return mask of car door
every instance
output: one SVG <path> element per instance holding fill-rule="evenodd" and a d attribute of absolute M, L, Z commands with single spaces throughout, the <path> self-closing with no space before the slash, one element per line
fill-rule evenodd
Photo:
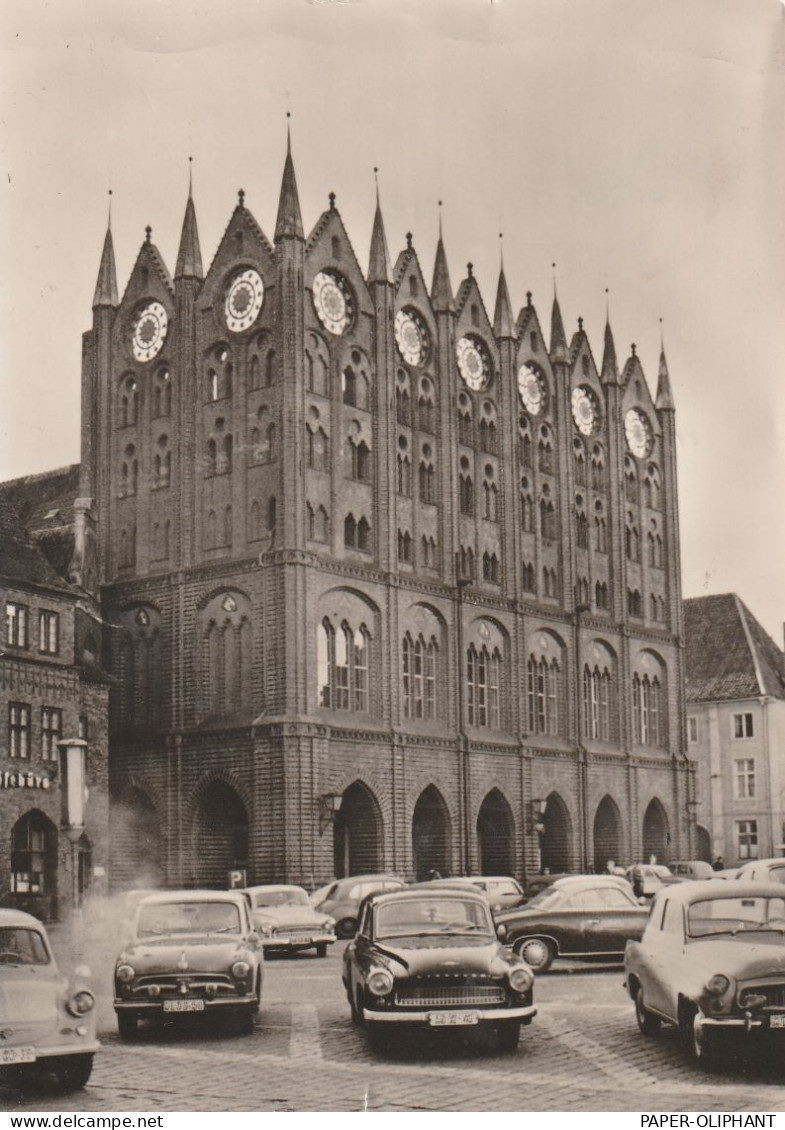
<path fill-rule="evenodd" d="M 646 1006 L 671 1019 L 677 1019 L 678 973 L 684 958 L 684 913 L 681 901 L 661 895 L 652 908 L 650 923 L 644 933 L 641 948 L 644 964 L 641 978 Z"/>
<path fill-rule="evenodd" d="M 598 902 L 600 907 L 599 922 L 593 927 L 597 941 L 597 952 L 623 953 L 628 940 L 641 938 L 648 916 L 648 910 L 640 906 L 634 898 L 621 888 L 608 887 L 597 891 Z"/>
<path fill-rule="evenodd" d="M 597 917 L 597 909 L 596 902 L 590 890 L 580 890 L 566 893 L 558 907 L 543 916 L 542 934 L 554 937 L 558 944 L 560 952 L 567 955 L 575 955 L 594 951 L 596 927 L 591 924 Z"/>

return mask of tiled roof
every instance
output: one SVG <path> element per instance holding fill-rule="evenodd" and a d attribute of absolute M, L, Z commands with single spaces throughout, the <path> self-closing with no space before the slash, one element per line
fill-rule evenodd
<path fill-rule="evenodd" d="M 0 483 L 0 497 L 11 509 L 16 516 L 16 520 L 32 550 L 43 556 L 61 581 L 67 579 L 74 543 L 73 521 L 74 517 L 74 502 L 79 492 L 79 463 L 57 470 Z"/>
<path fill-rule="evenodd" d="M 5 579 L 44 587 L 51 590 L 74 593 L 73 589 L 55 570 L 26 530 L 9 497 L 5 492 L 0 492 L 0 576 Z"/>
<path fill-rule="evenodd" d="M 764 695 L 785 698 L 785 656 L 738 597 L 732 593 L 684 600 L 685 624 L 685 663 L 687 700 L 695 702 L 741 699 Z"/>

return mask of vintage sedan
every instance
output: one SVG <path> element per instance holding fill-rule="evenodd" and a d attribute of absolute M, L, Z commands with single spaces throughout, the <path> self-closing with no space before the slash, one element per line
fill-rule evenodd
<path fill-rule="evenodd" d="M 85 1085 L 90 1078 L 94 1055 L 100 1046 L 96 1038 L 95 998 L 87 983 L 87 969 L 77 969 L 72 980 L 59 970 L 44 925 L 33 916 L 17 910 L 0 909 L 0 1066 L 0 1079 L 24 1083 L 41 1071 L 53 1073 L 63 1089 L 74 1090 Z"/>
<path fill-rule="evenodd" d="M 738 869 L 737 875 L 740 880 L 758 881 L 785 884 L 785 857 L 766 858 L 747 862 Z"/>
<path fill-rule="evenodd" d="M 625 956 L 626 986 L 634 1003 L 638 1027 L 646 1037 L 655 1033 L 662 1023 L 679 1026 L 695 1060 L 709 1068 L 715 1066 L 723 1037 L 732 1033 L 785 1032 L 785 894 L 781 885 L 730 880 L 721 883 L 711 880 L 666 888 L 656 896 L 642 940 L 628 944 Z"/>
<path fill-rule="evenodd" d="M 622 960 L 627 940 L 640 937 L 649 913 L 648 908 L 641 906 L 624 878 L 607 875 L 592 876 L 568 876 L 557 880 L 521 908 L 502 912 L 496 915 L 497 924 L 506 926 L 508 944 L 536 972 L 545 972 L 556 957 L 579 958 L 583 960 Z"/>
<path fill-rule="evenodd" d="M 360 905 L 365 897 L 378 892 L 400 890 L 406 885 L 398 876 L 386 874 L 364 874 L 336 880 L 313 894 L 310 900 L 315 909 L 333 918 L 336 923 L 336 933 L 339 938 L 350 938 L 356 932 Z"/>
<path fill-rule="evenodd" d="M 138 905 L 132 934 L 118 958 L 114 974 L 115 992 L 114 1006 L 121 1037 L 132 1038 L 142 1018 L 187 1013 L 234 1014 L 245 1032 L 250 1033 L 260 1005 L 263 973 L 263 951 L 260 937 L 253 927 L 247 900 L 241 891 L 190 890 L 160 893 L 143 898 Z"/>
<path fill-rule="evenodd" d="M 262 938 L 265 953 L 278 952 L 292 952 L 314 948 L 318 957 L 325 957 L 328 946 L 336 941 L 334 920 L 329 916 L 319 912 L 312 907 L 307 894 L 302 887 L 290 885 L 261 885 L 244 889 L 250 905 L 253 923 Z"/>
<path fill-rule="evenodd" d="M 492 1031 L 502 1051 L 516 1048 L 521 1025 L 530 1024 L 537 1011 L 532 1002 L 534 977 L 528 966 L 500 943 L 486 898 L 481 893 L 456 889 L 413 889 L 367 898 L 362 905 L 357 935 L 344 951 L 343 980 L 353 1020 L 366 1027 L 373 1048 L 384 1051 L 393 1035 L 411 1029 Z"/>

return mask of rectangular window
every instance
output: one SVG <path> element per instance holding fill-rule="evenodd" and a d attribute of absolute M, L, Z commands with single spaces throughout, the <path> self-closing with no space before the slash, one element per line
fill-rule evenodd
<path fill-rule="evenodd" d="M 58 754 L 57 743 L 62 737 L 62 711 L 58 708 L 43 706 L 41 715 L 42 753 L 43 760 L 57 761 Z"/>
<path fill-rule="evenodd" d="M 79 738 L 86 741 L 89 740 L 89 718 L 85 715 L 80 715 L 78 719 L 78 734 Z"/>
<path fill-rule="evenodd" d="M 698 742 L 698 718 L 695 716 L 689 716 L 687 720 L 688 734 L 688 743 L 693 744 Z"/>
<path fill-rule="evenodd" d="M 758 859 L 758 832 L 756 820 L 736 821 L 736 828 L 738 848 L 738 858 L 741 860 L 754 859 Z"/>
<path fill-rule="evenodd" d="M 736 739 L 745 739 L 753 737 L 753 716 L 751 712 L 732 714 L 733 737 Z"/>
<path fill-rule="evenodd" d="M 9 751 L 12 758 L 28 759 L 30 754 L 30 705 L 12 702 L 9 705 Z"/>
<path fill-rule="evenodd" d="M 39 614 L 39 652 L 46 654 L 57 655 L 59 651 L 59 614 L 51 611 L 41 610 Z"/>
<path fill-rule="evenodd" d="M 734 774 L 735 798 L 742 799 L 755 797 L 755 761 L 751 758 L 734 760 Z"/>
<path fill-rule="evenodd" d="M 14 602 L 8 601 L 6 605 L 6 619 L 7 629 L 6 640 L 9 647 L 28 648 L 28 606 Z"/>

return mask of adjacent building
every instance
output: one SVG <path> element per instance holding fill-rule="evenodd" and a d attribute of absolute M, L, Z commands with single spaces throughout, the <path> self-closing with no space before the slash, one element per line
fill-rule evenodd
<path fill-rule="evenodd" d="M 76 468 L 52 475 L 35 476 L 3 485 L 0 491 L 0 592 L 4 621 L 0 657 L 0 716 L 4 733 L 0 748 L 0 826 L 4 830 L 0 850 L 0 905 L 15 905 L 47 919 L 62 916 L 71 904 L 74 884 L 72 867 L 78 867 L 78 892 L 105 889 L 108 865 L 108 681 L 100 668 L 101 626 L 96 604 L 65 578 L 70 558 L 73 496 L 67 488 Z M 62 800 L 60 794 L 58 740 L 77 737 L 86 740 L 89 799 L 85 829 L 75 854 L 67 836 L 61 832 Z M 38 529 L 35 537 L 26 522 Z"/>
<path fill-rule="evenodd" d="M 736 594 L 723 594 L 685 600 L 685 618 L 688 751 L 697 766 L 697 840 L 700 857 L 708 860 L 720 856 L 728 866 L 781 854 L 785 848 L 785 656 Z"/>

